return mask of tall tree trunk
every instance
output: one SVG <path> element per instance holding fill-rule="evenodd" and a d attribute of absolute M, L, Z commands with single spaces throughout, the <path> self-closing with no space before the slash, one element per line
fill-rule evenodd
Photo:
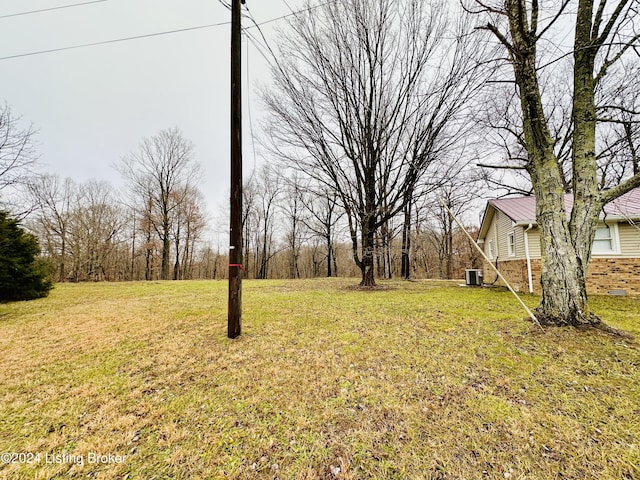
<path fill-rule="evenodd" d="M 330 229 L 327 233 L 326 239 L 327 255 L 327 277 L 331 277 L 332 275 L 332 245 L 331 240 Z"/>
<path fill-rule="evenodd" d="M 218 259 L 218 256 L 217 253 L 214 259 L 214 263 L 212 275 L 212 278 L 215 279 L 217 278 Z"/>
<path fill-rule="evenodd" d="M 588 262 L 588 253 L 584 264 L 579 251 L 575 249 L 576 241 L 585 242 L 584 237 L 573 238 L 564 203 L 564 184 L 553 149 L 552 142 L 549 135 L 549 143 L 545 146 L 543 154 L 535 158 L 535 167 L 530 169 L 531 178 L 536 197 L 536 220 L 540 229 L 541 259 L 541 278 L 542 294 L 540 303 L 536 310 L 536 315 L 541 323 L 552 325 L 582 325 L 586 323 L 596 323 L 600 320 L 589 312 L 586 288 L 586 266 Z M 593 235 L 583 229 L 580 235 Z M 586 240 L 589 251 L 592 241 Z M 583 219 L 588 223 L 594 220 Z M 594 215 L 597 222 L 598 212 Z"/>
<path fill-rule="evenodd" d="M 170 251 L 171 247 L 170 230 L 170 226 L 168 216 L 168 212 L 164 212 L 164 219 L 162 225 L 161 235 L 163 244 L 162 249 L 161 276 L 161 280 L 168 280 L 170 277 L 170 272 L 171 268 L 170 261 Z"/>
<path fill-rule="evenodd" d="M 267 247 L 267 234 L 265 228 L 265 231 L 262 246 L 262 251 L 260 261 L 260 266 L 258 276 L 259 279 L 266 279 L 267 277 L 268 256 Z"/>
<path fill-rule="evenodd" d="M 382 278 L 391 279 L 392 277 L 391 250 L 392 233 L 391 232 L 388 225 L 388 222 L 385 222 L 381 228 L 382 248 L 381 256 L 382 258 L 382 271 L 381 276 Z"/>
<path fill-rule="evenodd" d="M 603 205 L 598 186 L 596 159 L 596 122 L 594 64 L 598 48 L 594 48 L 591 41 L 592 29 L 593 0 L 581 0 L 578 5 L 574 50 L 573 143 L 572 147 L 573 179 L 573 206 L 569 228 L 572 243 L 575 249 L 576 267 L 584 298 L 581 310 L 574 315 L 573 324 L 599 323 L 599 319 L 588 311 L 586 288 L 586 275 L 591 256 L 593 241 L 598 220 Z"/>
<path fill-rule="evenodd" d="M 596 323 L 599 319 L 589 312 L 586 288 L 586 268 L 590 254 L 591 242 L 587 241 L 576 249 L 577 241 L 585 242 L 585 236 L 593 236 L 593 229 L 590 233 L 589 223 L 595 225 L 593 215 L 596 223 L 599 210 L 595 212 L 587 203 L 593 199 L 584 197 L 582 172 L 577 172 L 578 176 L 573 179 L 575 207 L 571 217 L 583 226 L 575 228 L 568 222 L 564 203 L 565 181 L 560 165 L 554 151 L 554 143 L 545 116 L 536 67 L 536 32 L 524 31 L 519 23 L 526 8 L 521 0 L 507 0 L 507 7 L 513 43 L 511 56 L 522 109 L 524 135 L 528 156 L 527 170 L 531 179 L 536 198 L 536 218 L 540 231 L 541 255 L 541 275 L 542 297 L 535 313 L 541 323 L 556 325 L 582 325 L 586 323 Z M 576 133 L 579 127 L 574 124 L 574 138 L 580 143 L 580 134 Z M 574 162 L 574 175 L 577 168 Z"/>
<path fill-rule="evenodd" d="M 374 255 L 375 233 L 371 220 L 366 220 L 363 224 L 361 239 L 362 243 L 362 259 L 359 265 L 362 276 L 362 280 L 359 286 L 375 286 Z"/>
<path fill-rule="evenodd" d="M 150 260 L 151 254 L 151 250 L 147 248 L 145 255 L 145 280 L 150 282 L 151 278 L 151 258 Z"/>
<path fill-rule="evenodd" d="M 410 264 L 411 238 L 411 210 L 412 202 L 410 199 L 405 205 L 404 210 L 404 214 L 402 238 L 401 268 L 401 278 L 405 280 L 410 280 Z"/>
<path fill-rule="evenodd" d="M 541 260 L 541 274 L 542 294 L 540 303 L 536 310 L 536 316 L 541 323 L 552 325 L 581 325 L 587 323 L 597 323 L 598 319 L 589 312 L 586 288 L 586 272 L 571 239 L 564 203 L 564 192 L 559 188 L 554 192 L 542 185 L 538 185 L 537 191 L 542 192 L 536 195 L 537 207 L 536 214 L 540 232 L 540 243 L 543 254 Z M 551 180 L 551 175 L 545 179 L 537 181 L 547 182 Z M 562 209 L 557 207 L 563 205 Z"/>
<path fill-rule="evenodd" d="M 146 233 L 146 240 L 145 263 L 145 280 L 150 282 L 151 278 L 151 256 L 152 252 L 151 245 L 151 232 L 150 225 Z"/>
<path fill-rule="evenodd" d="M 178 224 L 175 242 L 176 251 L 175 254 L 175 260 L 173 272 L 173 280 L 178 280 L 180 275 L 180 259 L 179 261 L 180 255 L 180 228 Z"/>
<path fill-rule="evenodd" d="M 162 259 L 161 268 L 161 279 L 166 280 L 170 278 L 170 239 L 168 233 L 163 237 Z"/>
<path fill-rule="evenodd" d="M 59 268 L 59 281 L 64 282 L 66 278 L 65 264 L 66 248 L 66 231 L 63 230 L 62 234 L 61 245 L 61 258 Z"/>
<path fill-rule="evenodd" d="M 444 247 L 445 253 L 445 273 L 446 279 L 452 279 L 453 275 L 452 269 L 453 263 L 453 221 L 450 215 L 447 216 L 445 235 L 445 243 Z"/>
<path fill-rule="evenodd" d="M 388 279 L 392 279 L 393 277 L 392 261 L 391 250 L 391 241 L 389 237 L 385 248 L 386 256 L 386 278 Z"/>
<path fill-rule="evenodd" d="M 337 255 L 333 246 L 333 244 L 332 243 L 331 247 L 333 266 L 333 275 L 337 277 L 338 275 Z"/>
<path fill-rule="evenodd" d="M 191 248 L 192 241 L 191 236 L 191 227 L 189 222 L 187 219 L 187 230 L 185 238 L 185 245 L 183 254 L 183 258 L 181 272 L 181 279 L 192 279 L 193 275 L 192 267 L 193 261 L 193 256 Z"/>
<path fill-rule="evenodd" d="M 375 245 L 374 256 L 374 260 L 376 268 L 377 276 L 380 278 L 385 278 L 386 265 L 384 263 L 385 257 L 384 250 L 385 252 L 384 243 L 384 237 L 375 235 L 374 239 Z"/>
<path fill-rule="evenodd" d="M 130 279 L 131 281 L 135 280 L 135 251 L 136 229 L 136 220 L 135 215 L 134 213 L 133 220 L 132 240 L 131 253 L 131 259 L 130 266 L 131 270 Z"/>

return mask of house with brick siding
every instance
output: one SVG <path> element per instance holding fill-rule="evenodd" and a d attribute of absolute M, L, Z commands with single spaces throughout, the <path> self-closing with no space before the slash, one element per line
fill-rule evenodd
<path fill-rule="evenodd" d="M 536 204 L 534 196 L 488 200 L 479 232 L 478 243 L 488 257 L 516 290 L 533 293 L 540 293 L 540 261 L 541 253 L 539 232 L 535 218 Z M 640 295 L 640 188 L 636 188 L 606 206 L 600 216 L 592 249 L 592 256 L 587 273 L 587 289 L 590 294 L 625 293 L 632 295 Z M 483 266 L 484 282 L 500 284 L 496 274 L 485 261 Z M 565 194 L 565 204 L 567 215 L 571 213 L 573 198 L 571 194 Z"/>

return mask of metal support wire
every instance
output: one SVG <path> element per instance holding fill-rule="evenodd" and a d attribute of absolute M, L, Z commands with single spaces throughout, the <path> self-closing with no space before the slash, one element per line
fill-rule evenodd
<path fill-rule="evenodd" d="M 542 326 L 534 314 L 518 295 L 498 269 L 492 263 L 466 229 L 458 219 L 454 213 L 450 210 L 441 198 L 440 202 L 455 222 L 462 230 L 485 260 L 494 270 L 498 276 L 505 284 L 511 293 L 513 294 L 532 320 L 542 329 Z"/>

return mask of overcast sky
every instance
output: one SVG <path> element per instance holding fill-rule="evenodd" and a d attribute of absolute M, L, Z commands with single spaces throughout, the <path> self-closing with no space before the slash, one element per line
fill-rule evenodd
<path fill-rule="evenodd" d="M 102 0 L 90 4 L 21 15 L 14 14 L 82 3 L 88 0 L 0 0 L 0 102 L 7 101 L 14 116 L 22 116 L 24 123 L 32 122 L 39 132 L 37 138 L 44 171 L 81 181 L 93 178 L 107 180 L 118 188 L 123 182 L 111 166 L 128 152 L 136 150 L 141 139 L 167 128 L 178 127 L 195 146 L 195 157 L 207 171 L 202 188 L 210 213 L 215 214 L 218 205 L 226 205 L 229 186 L 229 70 L 230 28 L 228 24 L 182 32 L 83 48 L 23 56 L 18 55 L 200 26 L 230 22 L 230 12 L 217 0 Z M 248 122 L 250 102 L 254 129 L 260 114 L 255 86 L 269 78 L 266 62 L 253 45 L 243 39 L 245 145 L 244 150 L 245 173 L 253 167 L 254 159 Z M 297 0 L 247 0 L 247 6 L 258 24 L 289 14 L 303 2 Z M 262 29 L 268 41 L 275 43 L 274 26 L 283 25 L 284 19 L 263 24 Z M 251 22 L 244 18 L 243 27 L 252 26 Z"/>

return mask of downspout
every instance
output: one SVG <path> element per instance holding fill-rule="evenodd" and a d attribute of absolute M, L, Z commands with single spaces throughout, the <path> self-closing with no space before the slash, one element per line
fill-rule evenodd
<path fill-rule="evenodd" d="M 531 261 L 529 249 L 528 235 L 528 231 L 533 228 L 533 224 L 530 223 L 524 231 L 525 256 L 526 257 L 527 269 L 528 282 L 529 288 L 529 293 L 533 293 L 533 285 L 532 274 Z"/>

